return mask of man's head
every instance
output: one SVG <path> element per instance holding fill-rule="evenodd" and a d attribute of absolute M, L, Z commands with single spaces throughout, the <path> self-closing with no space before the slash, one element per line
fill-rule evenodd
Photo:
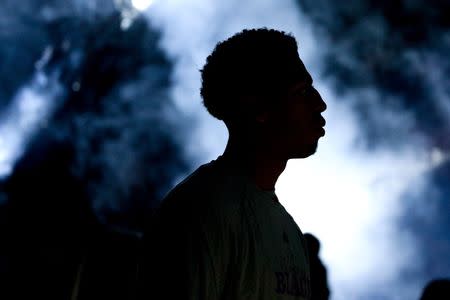
<path fill-rule="evenodd" d="M 312 79 L 299 57 L 297 51 L 297 44 L 295 38 L 283 32 L 267 29 L 255 29 L 243 31 L 218 44 L 208 59 L 202 71 L 202 82 L 201 93 L 205 107 L 215 117 L 224 121 L 232 135 L 248 135 L 259 140 L 263 145 L 267 145 L 275 155 L 288 159 L 292 158 L 307 157 L 315 152 L 318 138 L 324 134 L 323 128 L 324 120 L 320 114 L 327 107 L 318 93 L 312 86 Z"/>
<path fill-rule="evenodd" d="M 310 256 L 312 256 L 317 257 L 319 253 L 320 247 L 320 241 L 313 235 L 309 233 L 305 233 L 304 236 L 307 246 Z"/>

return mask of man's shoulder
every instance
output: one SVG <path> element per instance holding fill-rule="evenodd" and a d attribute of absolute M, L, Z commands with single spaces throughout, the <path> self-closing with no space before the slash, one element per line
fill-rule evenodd
<path fill-rule="evenodd" d="M 195 210 L 200 211 L 209 211 L 218 209 L 222 210 L 227 208 L 232 209 L 236 209 L 243 197 L 245 197 L 245 182 L 227 172 L 214 161 L 202 165 L 171 190 L 163 200 L 162 207 L 169 207 L 173 209 L 189 211 Z"/>

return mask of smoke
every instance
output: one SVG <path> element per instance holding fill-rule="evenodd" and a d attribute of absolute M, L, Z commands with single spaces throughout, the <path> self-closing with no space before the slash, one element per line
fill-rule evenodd
<path fill-rule="evenodd" d="M 281 200 L 303 230 L 313 232 L 322 242 L 322 257 L 329 268 L 333 299 L 417 299 L 426 281 L 436 274 L 436 269 L 423 272 L 427 264 L 418 234 L 401 224 L 411 205 L 420 210 L 424 202 L 410 203 L 406 193 L 420 199 L 430 187 L 429 173 L 446 161 L 445 142 L 437 136 L 446 136 L 448 120 L 443 109 L 448 109 L 446 82 L 447 66 L 439 63 L 446 52 L 436 45 L 447 40 L 445 31 L 441 30 L 442 35 L 433 37 L 434 44 L 429 44 L 425 32 L 421 47 L 413 48 L 403 43 L 404 35 L 413 39 L 416 28 L 407 34 L 409 24 L 402 25 L 405 32 L 398 32 L 394 26 L 397 14 L 384 15 L 378 12 L 372 14 L 370 8 L 377 4 L 356 2 L 340 4 L 329 1 L 308 1 L 299 8 L 294 1 L 156 1 L 146 12 L 151 22 L 163 31 L 162 46 L 175 62 L 173 94 L 178 107 L 201 121 L 188 146 L 191 152 L 197 155 L 199 163 L 215 157 L 223 150 L 226 140 L 225 128 L 206 114 L 201 106 L 199 70 L 216 43 L 245 28 L 267 26 L 291 32 L 298 38 L 300 55 L 313 76 L 317 88 L 327 102 L 327 133 L 314 157 L 289 163 L 277 186 L 277 190 Z M 428 6 L 422 24 L 426 23 L 437 10 Z M 355 14 L 362 17 L 356 22 L 351 18 Z M 345 12 L 344 16 L 335 13 L 339 8 Z"/>
<path fill-rule="evenodd" d="M 140 231 L 147 210 L 154 206 L 188 167 L 184 152 L 181 146 L 185 130 L 189 130 L 188 121 L 174 105 L 168 91 L 172 64 L 158 46 L 159 33 L 130 6 L 110 1 L 33 1 L 22 3 L 19 8 L 12 1 L 2 3 L 6 29 L 0 32 L 13 32 L 3 35 L 1 53 L 10 53 L 8 65 L 17 65 L 19 70 L 27 70 L 16 74 L 8 70 L 11 83 L 7 86 L 14 94 L 11 100 L 5 102 L 0 123 L 2 149 L 0 153 L 0 162 L 3 177 L 33 167 L 38 173 L 39 167 L 25 166 L 32 157 L 52 155 L 47 149 L 53 147 L 54 140 L 73 148 L 75 154 L 68 166 L 73 177 L 82 181 L 92 207 L 102 223 Z M 25 39 L 31 51 L 14 53 L 9 49 L 23 46 Z M 45 189 L 54 189 L 49 181 Z M 29 60 L 30 53 L 40 53 Z M 32 182 L 23 182 L 21 186 L 26 186 Z M 21 176 L 11 176 L 16 180 Z"/>
<path fill-rule="evenodd" d="M 383 200 L 391 198 L 399 202 L 400 210 L 389 223 L 398 233 L 394 234 L 395 242 L 406 236 L 410 236 L 409 249 L 415 249 L 416 258 L 406 262 L 403 268 L 396 268 L 394 281 L 396 288 L 403 287 L 418 299 L 417 290 L 433 277 L 448 276 L 450 269 L 449 257 L 450 241 L 447 234 L 437 228 L 449 228 L 445 211 L 448 211 L 448 190 L 443 182 L 449 180 L 448 164 L 450 121 L 449 113 L 450 97 L 449 83 L 450 73 L 449 53 L 450 47 L 450 24 L 444 13 L 450 8 L 447 1 L 374 1 L 341 3 L 326 1 L 297 1 L 314 24 L 315 33 L 323 35 L 327 47 L 323 47 L 324 58 L 321 68 L 323 75 L 330 80 L 341 102 L 346 102 L 356 112 L 355 116 L 362 129 L 357 140 L 360 147 L 371 150 L 388 149 L 397 154 L 396 164 L 405 158 L 404 149 L 418 153 L 427 166 L 420 172 L 413 172 L 403 167 L 398 170 L 398 176 L 393 177 L 397 181 L 406 174 L 417 174 L 405 182 L 408 186 L 397 196 L 385 195 Z M 387 253 L 397 253 L 395 261 L 399 261 L 404 254 L 398 250 L 406 247 L 398 247 Z M 348 97 L 352 92 L 358 99 Z M 384 294 L 379 291 L 374 295 Z"/>
<path fill-rule="evenodd" d="M 6 284 L 0 293 L 7 296 L 10 291 L 17 298 L 29 298 L 40 294 L 43 298 L 66 299 L 73 297 L 74 278 L 77 278 L 78 294 L 81 298 L 94 298 L 123 299 L 134 293 L 137 258 L 137 244 L 149 213 L 167 191 L 190 167 L 183 146 L 186 133 L 195 123 L 177 109 L 169 92 L 173 64 L 159 46 L 160 33 L 129 5 L 110 1 L 75 1 L 3 1 L 0 5 L 0 52 L 9 54 L 6 69 L 0 81 L 7 86 L 0 106 L 1 152 L 4 179 L 0 183 L 0 213 L 3 247 L 0 254 L 0 276 Z"/>
<path fill-rule="evenodd" d="M 29 83 L 20 89 L 12 101 L 11 105 L 3 114 L 0 125 L 0 178 L 5 177 L 11 173 L 13 168 L 13 163 L 22 155 L 28 140 L 42 127 L 47 125 L 45 123 L 57 106 L 62 95 L 62 88 L 54 78 L 49 78 L 39 70 Z"/>
<path fill-rule="evenodd" d="M 376 89 L 376 95 L 370 99 L 371 104 L 361 101 L 352 103 L 364 128 L 365 139 L 368 147 L 394 147 L 408 142 L 411 134 L 419 134 L 426 139 L 427 143 L 448 149 L 448 139 L 443 139 L 449 132 L 450 125 L 449 116 L 449 102 L 450 92 L 449 87 L 450 64 L 449 60 L 450 42 L 450 23 L 445 14 L 449 9 L 448 1 L 435 0 L 431 1 L 353 1 L 342 3 L 327 0 L 313 1 L 296 1 L 313 23 L 314 31 L 328 41 L 322 49 L 324 56 L 322 68 L 324 75 L 334 80 L 334 89 L 340 93 L 370 89 Z M 379 112 L 371 108 L 380 105 L 388 109 L 411 115 L 411 124 L 399 131 L 394 117 L 390 121 L 380 120 Z M 348 97 L 342 97 L 342 101 L 346 101 Z"/>

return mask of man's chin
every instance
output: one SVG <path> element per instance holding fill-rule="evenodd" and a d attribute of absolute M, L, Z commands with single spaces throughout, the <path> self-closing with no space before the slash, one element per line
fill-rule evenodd
<path fill-rule="evenodd" d="M 316 141 L 315 143 L 306 145 L 303 145 L 302 148 L 295 152 L 290 158 L 294 159 L 297 158 L 306 158 L 312 155 L 317 151 L 318 144 Z"/>

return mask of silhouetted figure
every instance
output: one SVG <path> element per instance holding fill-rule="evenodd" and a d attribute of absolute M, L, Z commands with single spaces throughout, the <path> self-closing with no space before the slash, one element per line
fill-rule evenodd
<path fill-rule="evenodd" d="M 421 298 L 420 296 L 420 300 L 446 300 L 450 299 L 450 279 L 436 279 L 429 282 L 424 289 Z"/>
<path fill-rule="evenodd" d="M 327 272 L 325 267 L 319 257 L 320 243 L 318 239 L 313 235 L 309 233 L 305 233 L 304 235 L 306 242 L 308 251 L 310 266 L 311 280 L 311 284 L 312 300 L 325 300 L 329 299 L 330 292 L 329 291 L 327 276 Z"/>
<path fill-rule="evenodd" d="M 146 299 L 311 299 L 310 274 L 305 242 L 300 229 L 277 198 L 274 187 L 288 160 L 296 158 L 305 158 L 315 153 L 319 137 L 323 137 L 325 121 L 321 114 L 327 107 L 312 83 L 312 79 L 298 55 L 296 40 L 292 36 L 276 30 L 259 29 L 243 31 L 216 46 L 203 68 L 201 93 L 204 105 L 211 115 L 224 122 L 229 132 L 229 141 L 222 156 L 200 167 L 167 195 L 155 217 L 153 226 L 146 239 L 145 260 L 142 267 L 143 286 Z"/>

